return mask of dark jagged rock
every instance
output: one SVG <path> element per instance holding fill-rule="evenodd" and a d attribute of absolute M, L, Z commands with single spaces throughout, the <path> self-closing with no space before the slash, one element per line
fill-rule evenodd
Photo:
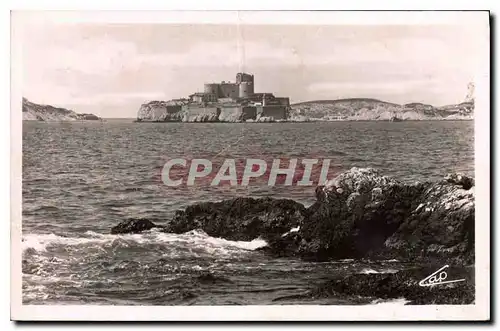
<path fill-rule="evenodd" d="M 383 299 L 396 299 L 403 298 L 410 302 L 406 304 L 473 304 L 475 296 L 474 275 L 474 268 L 455 268 L 446 270 L 449 276 L 446 280 L 452 280 L 465 279 L 465 281 L 445 284 L 438 284 L 431 286 L 420 286 L 419 282 L 427 277 L 439 269 L 442 265 L 436 265 L 427 267 L 405 270 L 394 273 L 380 274 L 354 274 L 330 280 L 320 285 L 315 289 L 310 292 L 309 296 L 313 298 L 317 298 L 342 295 L 367 297 Z"/>
<path fill-rule="evenodd" d="M 447 182 L 452 184 L 461 186 L 463 189 L 468 190 L 472 188 L 475 184 L 474 179 L 459 173 L 455 173 L 451 174 L 447 174 L 444 179 Z"/>
<path fill-rule="evenodd" d="M 352 168 L 328 183 L 323 189 L 323 193 L 317 192 L 318 201 L 308 209 L 309 216 L 299 233 L 303 237 L 298 252 L 305 259 L 323 260 L 339 258 L 358 258 L 370 256 L 389 258 L 423 258 L 436 257 L 457 258 L 467 263 L 473 260 L 474 248 L 474 193 L 470 186 L 473 180 L 463 175 L 448 175 L 445 180 L 435 183 L 422 183 L 406 184 L 389 177 L 381 176 L 376 170 Z M 461 178 L 457 182 L 448 178 Z"/>
<path fill-rule="evenodd" d="M 298 232 L 292 233 L 286 233 L 280 236 L 275 236 L 271 238 L 267 239 L 268 245 L 263 247 L 258 250 L 264 251 L 276 257 L 285 257 L 296 256 L 299 247 L 302 239 Z"/>
<path fill-rule="evenodd" d="M 166 228 L 168 232 L 181 233 L 196 229 L 201 229 L 211 236 L 220 237 L 231 240 L 240 240 L 249 241 L 260 237 L 267 240 L 275 240 L 294 227 L 299 226 L 304 222 L 306 210 L 303 205 L 292 200 L 264 198 L 259 199 L 249 198 L 236 198 L 219 202 L 200 203 L 187 207 L 185 211 L 178 211 Z"/>
<path fill-rule="evenodd" d="M 124 221 L 115 226 L 111 230 L 111 234 L 121 234 L 134 233 L 138 233 L 149 230 L 153 228 L 160 228 L 151 221 L 147 219 L 129 219 L 131 220 Z"/>
<path fill-rule="evenodd" d="M 415 259 L 446 258 L 450 261 L 459 262 L 467 264 L 474 263 L 474 256 L 475 200 L 474 187 L 470 186 L 475 182 L 471 178 L 461 175 L 447 175 L 444 181 L 428 185 L 417 201 L 419 202 L 418 206 L 412 210 L 411 214 L 385 243 L 385 250 L 391 255 L 407 256 Z M 450 181 L 449 177 L 459 179 L 456 181 Z"/>
<path fill-rule="evenodd" d="M 376 248 L 381 248 L 387 238 L 395 232 L 399 226 L 411 213 L 412 208 L 418 205 L 416 199 L 423 190 L 423 185 L 404 185 L 394 179 L 381 175 L 373 169 L 360 169 L 354 168 L 337 177 L 323 188 L 323 194 L 317 193 L 322 198 L 309 208 L 310 216 L 300 232 L 303 238 L 299 251 L 304 258 L 319 260 L 324 260 L 334 258 L 359 258 L 365 256 Z"/>
<path fill-rule="evenodd" d="M 78 116 L 77 118 L 81 120 L 100 120 L 101 118 L 93 114 L 81 113 L 83 114 L 78 114 Z"/>

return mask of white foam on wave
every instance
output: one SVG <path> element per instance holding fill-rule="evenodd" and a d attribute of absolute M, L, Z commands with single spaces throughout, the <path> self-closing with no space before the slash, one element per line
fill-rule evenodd
<path fill-rule="evenodd" d="M 102 239 L 79 237 L 65 237 L 56 235 L 52 233 L 50 234 L 28 234 L 23 236 L 22 241 L 22 248 L 23 252 L 29 249 L 33 249 L 41 252 L 46 251 L 49 246 L 58 245 L 70 246 L 77 245 L 92 243 L 103 243 L 107 240 Z"/>
<path fill-rule="evenodd" d="M 267 242 L 265 240 L 258 238 L 251 241 L 232 241 L 221 238 L 211 237 L 204 232 L 199 230 L 195 230 L 182 234 L 163 233 L 156 231 L 147 231 L 140 234 L 131 234 L 117 235 L 96 233 L 92 231 L 88 231 L 81 237 L 66 237 L 53 234 L 28 234 L 23 236 L 22 241 L 22 246 L 23 252 L 30 249 L 40 252 L 46 251 L 48 247 L 61 246 L 70 246 L 89 245 L 96 246 L 111 244 L 116 241 L 120 241 L 123 246 L 157 244 L 161 245 L 174 243 L 181 244 L 186 244 L 186 246 L 192 246 L 224 249 L 225 248 L 245 250 L 252 251 L 266 246 Z"/>
<path fill-rule="evenodd" d="M 399 306 L 406 305 L 404 304 L 411 302 L 402 297 L 403 298 L 400 298 L 388 300 L 377 299 L 371 302 L 370 304 L 374 305 L 393 306 Z"/>
<path fill-rule="evenodd" d="M 189 245 L 200 247 L 222 248 L 231 248 L 252 251 L 267 246 L 267 242 L 261 238 L 257 238 L 251 241 L 233 241 L 210 236 L 201 230 L 193 230 L 180 235 L 168 233 L 157 233 L 157 239 L 166 242 L 171 242 L 185 243 Z"/>
<path fill-rule="evenodd" d="M 387 269 L 379 271 L 377 271 L 373 269 L 368 268 L 364 268 L 358 273 L 363 274 L 381 274 L 394 273 L 398 272 L 398 270 L 392 269 Z"/>
<path fill-rule="evenodd" d="M 282 235 L 282 237 L 284 237 L 291 233 L 298 232 L 300 230 L 300 226 L 298 226 L 296 227 L 291 229 L 287 232 Z"/>
<path fill-rule="evenodd" d="M 205 233 L 200 234 L 196 232 L 196 235 L 199 235 L 202 242 L 207 242 L 212 244 L 215 246 L 227 246 L 237 248 L 244 250 L 255 250 L 267 246 L 267 242 L 260 238 L 255 239 L 251 241 L 232 241 L 221 238 L 210 237 Z"/>

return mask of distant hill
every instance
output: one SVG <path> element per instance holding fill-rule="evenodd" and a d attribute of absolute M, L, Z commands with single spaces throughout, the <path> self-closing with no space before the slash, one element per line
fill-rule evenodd
<path fill-rule="evenodd" d="M 93 114 L 79 113 L 63 108 L 54 107 L 50 105 L 42 105 L 34 103 L 23 97 L 22 103 L 23 121 L 64 121 L 87 120 L 98 120 L 102 119 Z"/>
<path fill-rule="evenodd" d="M 403 120 L 444 120 L 473 119 L 474 103 L 473 101 L 439 107 L 427 104 L 419 103 L 410 103 L 402 105 L 369 98 L 351 98 L 349 99 L 327 100 L 321 100 L 302 102 L 291 105 L 290 115 L 292 120 L 300 121 L 317 120 L 323 121 L 346 120 L 381 120 L 383 121 L 396 119 Z"/>
<path fill-rule="evenodd" d="M 299 105 L 315 103 L 316 104 L 343 104 L 345 103 L 362 105 L 369 104 L 384 104 L 397 106 L 397 104 L 383 101 L 377 99 L 369 98 L 344 98 L 346 99 L 326 100 L 319 100 L 302 102 L 293 104 L 294 105 Z"/>

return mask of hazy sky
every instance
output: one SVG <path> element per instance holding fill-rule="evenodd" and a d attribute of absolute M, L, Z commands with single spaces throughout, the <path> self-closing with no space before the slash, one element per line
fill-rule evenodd
<path fill-rule="evenodd" d="M 142 102 L 184 97 L 194 92 L 203 91 L 204 82 L 234 81 L 236 73 L 241 70 L 255 74 L 255 92 L 272 92 L 277 96 L 289 96 L 292 102 L 355 97 L 370 97 L 398 103 L 421 102 L 439 105 L 461 102 L 466 97 L 468 83 L 472 81 L 478 67 L 479 52 L 478 37 L 466 26 L 394 26 L 339 26 L 199 25 L 149 24 L 82 24 L 50 25 L 26 27 L 23 34 L 23 95 L 34 102 L 70 108 L 78 112 L 89 112 L 105 117 L 135 117 Z"/>

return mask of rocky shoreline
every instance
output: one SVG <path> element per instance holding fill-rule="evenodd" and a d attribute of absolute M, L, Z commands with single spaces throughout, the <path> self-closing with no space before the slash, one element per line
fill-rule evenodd
<path fill-rule="evenodd" d="M 470 99 L 458 104 L 452 104 L 444 106 L 435 106 L 428 104 L 418 103 L 396 104 L 375 99 L 363 98 L 352 98 L 350 99 L 328 100 L 321 100 L 298 103 L 291 106 L 290 117 L 296 119 L 306 118 L 310 120 L 329 121 L 434 121 L 463 120 L 474 120 L 474 100 Z"/>
<path fill-rule="evenodd" d="M 54 107 L 50 105 L 42 105 L 34 103 L 23 97 L 22 102 L 22 115 L 23 121 L 43 121 L 48 122 L 71 121 L 99 121 L 103 119 L 93 114 L 85 113 L 76 113 L 75 111 L 64 108 Z"/>
<path fill-rule="evenodd" d="M 142 104 L 139 108 L 135 122 L 152 123 L 178 122 L 201 123 L 234 123 L 315 122 L 362 121 L 389 121 L 393 122 L 408 121 L 441 121 L 474 120 L 474 100 L 472 99 L 461 103 L 437 107 L 429 104 L 415 103 L 401 104 L 401 105 L 370 98 L 352 98 L 350 99 L 326 100 L 311 101 L 292 104 L 288 110 L 286 118 L 258 117 L 251 119 L 244 115 L 242 111 L 223 111 L 224 107 L 220 108 L 214 104 L 203 106 L 203 111 L 184 109 L 189 103 L 187 99 L 163 101 L 150 101 Z"/>
<path fill-rule="evenodd" d="M 436 182 L 417 182 L 409 184 L 381 174 L 373 169 L 352 168 L 326 184 L 316 189 L 316 202 L 308 208 L 294 200 L 267 198 L 246 198 L 240 197 L 224 201 L 198 203 L 176 212 L 173 218 L 162 224 L 155 224 L 154 220 L 142 219 L 125 220 L 111 229 L 111 234 L 138 233 L 149 230 L 179 233 L 200 229 L 211 236 L 232 240 L 249 241 L 260 237 L 269 244 L 261 250 L 273 257 L 295 257 L 311 261 L 323 261 L 343 259 L 397 260 L 418 263 L 420 267 L 389 274 L 352 275 L 339 279 L 332 279 L 318 285 L 318 292 L 311 292 L 308 296 L 323 295 L 347 294 L 381 298 L 396 298 L 400 296 L 415 304 L 444 303 L 471 303 L 474 298 L 474 280 L 468 275 L 463 283 L 424 287 L 415 284 L 445 264 L 458 269 L 455 278 L 464 273 L 473 275 L 474 255 L 474 229 L 475 207 L 474 178 L 459 174 L 451 174 Z"/>

